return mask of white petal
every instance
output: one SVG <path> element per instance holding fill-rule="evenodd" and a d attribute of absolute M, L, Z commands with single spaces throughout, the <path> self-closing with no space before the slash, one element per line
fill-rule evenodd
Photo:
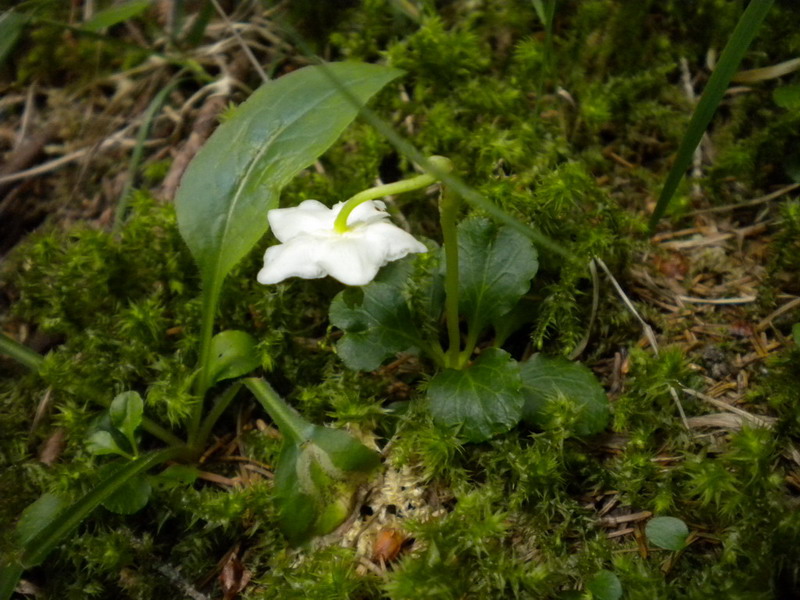
<path fill-rule="evenodd" d="M 333 211 L 317 200 L 306 200 L 295 207 L 271 210 L 268 214 L 268 218 L 272 232 L 279 241 L 286 242 L 299 235 L 320 230 L 332 230 L 335 215 Z"/>
<path fill-rule="evenodd" d="M 319 266 L 333 277 L 346 285 L 357 286 L 365 285 L 374 279 L 383 263 L 381 253 L 374 248 L 361 236 L 354 236 L 350 234 L 345 234 L 325 245 L 325 253 L 319 257 Z"/>
<path fill-rule="evenodd" d="M 414 238 L 411 234 L 388 222 L 380 222 L 371 224 L 364 228 L 364 238 L 368 245 L 380 251 L 382 261 L 380 266 L 402 258 L 411 253 L 423 253 L 428 251 L 426 246 Z"/>
<path fill-rule="evenodd" d="M 348 217 L 348 226 L 357 226 L 360 224 L 367 224 L 384 220 L 389 218 L 388 214 L 385 210 L 385 204 L 381 201 L 367 201 L 357 206 Z"/>
<path fill-rule="evenodd" d="M 322 278 L 328 274 L 319 264 L 320 255 L 325 249 L 325 244 L 313 236 L 301 236 L 296 237 L 288 242 L 268 248 L 264 256 L 264 265 L 257 275 L 258 282 L 262 284 L 274 284 L 291 277 L 299 277 L 307 279 Z"/>

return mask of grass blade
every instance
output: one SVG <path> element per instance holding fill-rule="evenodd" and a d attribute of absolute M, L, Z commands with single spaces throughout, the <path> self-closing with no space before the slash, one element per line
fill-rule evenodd
<path fill-rule="evenodd" d="M 696 107 L 678 150 L 675 162 L 669 172 L 655 208 L 649 222 L 649 229 L 653 230 L 664 213 L 692 159 L 694 151 L 698 145 L 746 51 L 756 34 L 774 0 L 752 0 L 740 18 L 728 42 L 725 47 Z"/>
<path fill-rule="evenodd" d="M 0 332 L 0 354 L 5 354 L 13 358 L 25 366 L 32 370 L 37 371 L 40 367 L 43 361 L 43 357 L 33 350 Z"/>

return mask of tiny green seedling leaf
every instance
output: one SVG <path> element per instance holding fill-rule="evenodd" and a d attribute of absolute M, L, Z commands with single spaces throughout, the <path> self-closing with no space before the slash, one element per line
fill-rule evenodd
<path fill-rule="evenodd" d="M 446 369 L 435 375 L 428 384 L 427 397 L 430 410 L 436 423 L 449 427 L 459 427 L 461 436 L 472 442 L 480 442 L 507 431 L 520 421 L 524 401 L 520 392 L 522 385 L 518 363 L 507 353 L 501 349 L 490 348 L 482 353 L 474 363 L 464 370 Z"/>
<path fill-rule="evenodd" d="M 497 227 L 491 221 L 481 218 L 473 218 L 462 222 L 458 227 L 459 265 L 459 312 L 467 318 L 471 333 L 477 336 L 487 326 L 492 324 L 511 310 L 529 289 L 531 280 L 538 270 L 537 252 L 529 239 L 509 227 Z"/>
<path fill-rule="evenodd" d="M 548 357 L 538 354 L 521 364 L 521 373 L 524 399 L 523 420 L 536 427 L 546 429 L 558 426 L 556 415 L 559 400 L 566 402 L 577 415 L 572 425 L 574 434 L 580 436 L 592 435 L 601 431 L 606 427 L 609 416 L 608 400 L 605 392 L 592 372 L 585 366 L 562 358 Z"/>
<path fill-rule="evenodd" d="M 800 323 L 797 323 L 793 325 L 792 330 L 792 334 L 793 340 L 796 345 L 796 346 L 800 347 Z"/>
<path fill-rule="evenodd" d="M 100 456 L 103 455 L 116 454 L 128 458 L 132 458 L 131 454 L 120 446 L 112 431 L 104 430 L 100 430 L 92 433 L 87 440 L 87 448 L 90 453 Z"/>
<path fill-rule="evenodd" d="M 143 402 L 141 396 L 136 391 L 127 391 L 116 396 L 109 407 L 109 415 L 112 425 L 120 431 L 125 436 L 134 452 L 134 455 L 138 454 L 135 433 L 136 429 L 141 425 L 143 414 Z"/>
<path fill-rule="evenodd" d="M 686 546 L 686 541 L 689 534 L 689 530 L 686 524 L 680 519 L 672 517 L 655 517 L 648 522 L 645 529 L 646 536 L 651 543 L 661 548 L 674 551 L 678 551 L 682 549 Z"/>
<path fill-rule="evenodd" d="M 617 576 L 613 572 L 606 570 L 600 570 L 587 582 L 586 587 L 591 592 L 593 600 L 619 600 L 622 596 L 623 591 L 621 583 Z"/>
<path fill-rule="evenodd" d="M 210 382 L 215 383 L 227 379 L 239 377 L 252 371 L 260 365 L 260 360 L 258 356 L 255 339 L 245 331 L 228 330 L 219 333 L 212 338 L 211 347 Z"/>

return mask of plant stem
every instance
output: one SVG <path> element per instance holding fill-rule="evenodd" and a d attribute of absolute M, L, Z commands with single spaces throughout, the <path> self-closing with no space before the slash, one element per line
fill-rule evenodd
<path fill-rule="evenodd" d="M 157 423 L 146 417 L 142 417 L 142 421 L 141 425 L 144 430 L 150 434 L 168 444 L 168 445 L 176 447 L 185 445 L 185 442 Z"/>
<path fill-rule="evenodd" d="M 44 360 L 42 356 L 33 350 L 0 332 L 0 353 L 6 354 L 19 362 L 31 370 L 38 371 Z"/>
<path fill-rule="evenodd" d="M 211 342 L 213 335 L 214 320 L 219 298 L 219 286 L 208 285 L 212 278 L 205 278 L 204 284 L 202 288 L 203 299 L 202 304 L 202 317 L 200 341 L 200 354 L 198 364 L 199 370 L 196 381 L 195 390 L 198 400 L 192 410 L 188 431 L 188 444 L 197 450 L 198 435 L 203 413 L 205 394 L 211 386 L 210 376 Z"/>
<path fill-rule="evenodd" d="M 334 229 L 337 233 L 344 233 L 348 230 L 347 221 L 348 217 L 357 206 L 367 201 L 398 194 L 423 188 L 436 182 L 437 178 L 433 175 L 426 173 L 422 175 L 392 183 L 378 186 L 362 191 L 348 199 L 335 220 Z M 452 169 L 452 162 L 444 156 L 432 156 L 427 159 L 441 170 L 448 172 Z"/>
<path fill-rule="evenodd" d="M 445 254 L 445 308 L 449 345 L 445 359 L 446 366 L 453 368 L 458 368 L 460 345 L 459 314 L 458 310 L 459 300 L 459 278 L 458 241 L 457 237 L 456 216 L 458 208 L 458 199 L 450 188 L 445 187 L 440 204 L 440 225 L 442 230 Z"/>
<path fill-rule="evenodd" d="M 272 419 L 286 439 L 300 444 L 309 437 L 312 425 L 306 421 L 278 395 L 268 382 L 260 378 L 247 378 L 242 381 L 254 395 Z"/>
<path fill-rule="evenodd" d="M 237 381 L 224 392 L 203 421 L 199 429 L 197 437 L 197 442 L 198 446 L 204 445 L 212 429 L 219 418 L 233 400 L 241 387 L 241 382 Z"/>

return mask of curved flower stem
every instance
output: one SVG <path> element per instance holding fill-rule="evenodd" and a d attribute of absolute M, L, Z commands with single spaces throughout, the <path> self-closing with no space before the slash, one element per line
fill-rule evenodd
<path fill-rule="evenodd" d="M 436 182 L 437 178 L 427 173 L 415 177 L 388 184 L 378 186 L 362 191 L 348 199 L 334 222 L 334 230 L 338 233 L 343 233 L 348 230 L 347 221 L 348 217 L 356 207 L 364 202 L 423 188 Z M 448 172 L 452 169 L 452 163 L 448 158 L 441 156 L 432 156 L 427 159 L 441 170 Z"/>
<path fill-rule="evenodd" d="M 459 302 L 459 281 L 458 277 L 459 269 L 456 218 L 458 207 L 458 199 L 450 188 L 445 188 L 440 204 L 440 223 L 443 235 L 445 258 L 445 308 L 449 345 L 445 359 L 446 366 L 452 368 L 458 368 L 459 362 L 460 339 L 458 306 Z"/>

